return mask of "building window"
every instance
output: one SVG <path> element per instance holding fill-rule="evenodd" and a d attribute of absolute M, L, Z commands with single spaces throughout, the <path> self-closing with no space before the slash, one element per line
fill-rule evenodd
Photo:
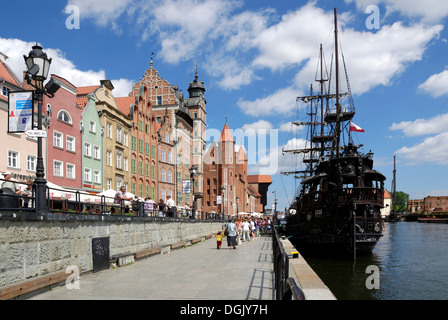
<path fill-rule="evenodd" d="M 95 145 L 93 147 L 93 157 L 96 159 L 100 160 L 100 147 Z"/>
<path fill-rule="evenodd" d="M 53 137 L 53 146 L 57 148 L 63 148 L 63 134 L 59 132 L 55 131 L 54 130 Z"/>
<path fill-rule="evenodd" d="M 143 140 L 140 140 L 139 138 L 138 143 L 139 152 L 142 153 L 144 152 L 144 144 Z"/>
<path fill-rule="evenodd" d="M 93 182 L 97 184 L 100 184 L 100 179 L 101 179 L 100 175 L 100 171 L 96 170 L 94 170 L 93 175 Z"/>
<path fill-rule="evenodd" d="M 69 179 L 75 179 L 76 175 L 75 177 L 75 165 L 73 164 L 67 163 L 66 166 L 66 177 Z"/>
<path fill-rule="evenodd" d="M 170 171 L 168 171 L 168 182 L 171 183 L 172 183 L 172 172 Z"/>
<path fill-rule="evenodd" d="M 128 158 L 124 157 L 123 162 L 123 169 L 124 171 L 128 171 Z"/>
<path fill-rule="evenodd" d="M 86 181 L 90 181 L 88 182 L 92 181 L 91 173 L 91 169 L 89 168 L 84 168 L 84 180 Z"/>
<path fill-rule="evenodd" d="M 112 157 L 111 152 L 112 151 L 108 150 L 106 152 L 106 165 L 111 166 L 112 166 L 111 157 Z"/>
<path fill-rule="evenodd" d="M 121 126 L 117 126 L 116 135 L 116 140 L 118 143 L 122 143 L 122 134 L 123 130 Z"/>
<path fill-rule="evenodd" d="M 166 171 L 165 170 L 161 170 L 161 180 L 162 182 L 166 182 Z"/>
<path fill-rule="evenodd" d="M 172 152 L 168 152 L 167 157 L 167 161 L 169 164 L 173 164 L 172 157 Z"/>
<path fill-rule="evenodd" d="M 137 150 L 137 138 L 133 136 L 132 137 L 131 147 L 133 150 Z"/>
<path fill-rule="evenodd" d="M 140 161 L 138 163 L 138 171 L 139 175 L 143 175 L 143 163 L 144 162 Z"/>
<path fill-rule="evenodd" d="M 128 146 L 128 135 L 127 133 L 123 133 L 123 144 L 126 146 Z"/>
<path fill-rule="evenodd" d="M 92 133 L 96 133 L 96 124 L 95 122 L 90 120 L 89 123 L 89 131 Z"/>
<path fill-rule="evenodd" d="M 30 171 L 36 171 L 36 163 L 37 159 L 36 156 L 31 155 L 27 155 L 27 170 Z"/>
<path fill-rule="evenodd" d="M 68 124 L 72 124 L 72 121 L 70 116 L 68 112 L 64 110 L 60 110 L 57 116 L 57 120 L 61 121 Z"/>
<path fill-rule="evenodd" d="M 53 162 L 53 174 L 54 176 L 63 177 L 63 162 L 55 160 Z"/>
<path fill-rule="evenodd" d="M 169 135 L 167 134 L 164 135 L 165 141 L 167 143 L 171 142 L 170 141 L 169 139 Z"/>
<path fill-rule="evenodd" d="M 108 190 L 112 188 L 112 181 L 109 177 L 106 181 L 106 189 Z"/>
<path fill-rule="evenodd" d="M 68 151 L 75 152 L 75 138 L 71 136 L 67 135 L 66 138 L 66 150 Z"/>
<path fill-rule="evenodd" d="M 135 159 L 131 159 L 131 173 L 136 173 L 136 161 Z"/>
<path fill-rule="evenodd" d="M 163 162 L 166 162 L 166 152 L 165 150 L 161 150 L 161 160 L 159 161 Z"/>
<path fill-rule="evenodd" d="M 161 199 L 165 201 L 166 201 L 166 190 L 163 190 L 162 188 L 161 193 Z"/>
<path fill-rule="evenodd" d="M 108 121 L 106 124 L 106 137 L 111 138 L 112 136 L 112 127 L 110 123 Z"/>
<path fill-rule="evenodd" d="M 122 169 L 122 158 L 123 156 L 121 151 L 116 151 L 116 168 L 118 169 Z"/>
<path fill-rule="evenodd" d="M 19 153 L 15 151 L 9 150 L 8 153 L 8 167 L 13 168 L 19 168 L 19 162 L 20 164 L 19 157 Z"/>
<path fill-rule="evenodd" d="M 91 157 L 92 155 L 91 144 L 89 142 L 85 142 L 84 145 L 84 156 Z"/>
<path fill-rule="evenodd" d="M 162 105 L 162 96 L 157 96 L 157 105 Z"/>

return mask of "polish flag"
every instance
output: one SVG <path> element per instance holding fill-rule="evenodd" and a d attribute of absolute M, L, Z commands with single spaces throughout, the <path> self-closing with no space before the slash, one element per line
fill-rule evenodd
<path fill-rule="evenodd" d="M 350 122 L 350 131 L 359 132 L 364 132 L 364 129 L 363 129 L 357 125 L 352 122 Z"/>

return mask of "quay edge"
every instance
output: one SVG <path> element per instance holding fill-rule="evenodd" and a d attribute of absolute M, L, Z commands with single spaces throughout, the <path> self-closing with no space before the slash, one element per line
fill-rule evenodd
<path fill-rule="evenodd" d="M 299 251 L 298 258 L 289 258 L 289 274 L 296 282 L 303 292 L 306 300 L 338 300 L 331 291 L 325 284 L 308 264 L 304 258 Z M 297 251 L 290 241 L 287 239 L 282 239 L 282 244 L 284 249 L 287 254 L 293 251 Z"/>

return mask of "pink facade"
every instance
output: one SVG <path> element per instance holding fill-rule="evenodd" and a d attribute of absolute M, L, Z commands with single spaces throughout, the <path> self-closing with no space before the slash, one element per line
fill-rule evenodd
<path fill-rule="evenodd" d="M 47 175 L 47 180 L 62 187 L 76 188 L 81 190 L 82 180 L 82 140 L 80 128 L 81 118 L 81 109 L 76 103 L 76 98 L 77 88 L 66 80 L 56 75 L 51 75 L 62 83 L 61 87 L 56 93 L 54 98 L 44 97 L 43 108 L 50 116 L 51 122 L 48 131 L 48 164 L 46 169 Z"/>

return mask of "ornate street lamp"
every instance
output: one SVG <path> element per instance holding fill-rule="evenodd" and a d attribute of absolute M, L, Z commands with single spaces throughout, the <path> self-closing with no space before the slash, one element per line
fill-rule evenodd
<path fill-rule="evenodd" d="M 28 84 L 35 88 L 35 99 L 38 103 L 38 113 L 37 130 L 42 130 L 42 99 L 44 94 L 49 97 L 52 98 L 60 86 L 57 80 L 51 79 L 44 87 L 43 83 L 47 79 L 52 59 L 47 57 L 47 53 L 43 52 L 41 47 L 36 44 L 29 53 L 28 56 L 24 56 L 25 62 L 27 67 L 26 78 Z M 36 175 L 35 183 L 36 189 L 36 210 L 39 214 L 46 210 L 46 184 L 45 173 L 42 154 L 42 137 L 38 137 L 37 145 L 38 149 L 37 152 Z"/>
<path fill-rule="evenodd" d="M 237 209 L 237 220 L 239 218 L 238 214 L 239 216 L 239 198 L 237 195 L 236 199 Z"/>
<path fill-rule="evenodd" d="M 221 192 L 222 198 L 222 213 L 224 219 L 225 217 L 225 205 L 224 207 L 225 201 L 225 188 L 224 184 L 221 188 L 222 194 Z"/>
<path fill-rule="evenodd" d="M 196 202 L 194 190 L 194 184 L 195 180 L 194 178 L 197 173 L 197 167 L 193 165 L 192 165 L 190 169 L 190 176 L 192 181 L 193 189 L 192 188 L 193 194 L 192 212 L 192 219 L 195 219 L 196 209 Z"/>

